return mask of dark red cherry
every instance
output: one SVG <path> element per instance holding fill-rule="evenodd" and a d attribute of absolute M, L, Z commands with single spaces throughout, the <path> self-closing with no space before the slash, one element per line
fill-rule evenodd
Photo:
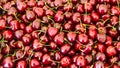
<path fill-rule="evenodd" d="M 15 7 L 11 7 L 8 9 L 8 13 L 6 14 L 14 16 L 16 13 L 17 15 L 17 9 Z"/>
<path fill-rule="evenodd" d="M 111 36 L 113 38 L 117 37 L 118 33 L 117 29 L 115 28 L 112 29 L 112 27 L 108 32 L 109 36 Z"/>
<path fill-rule="evenodd" d="M 45 65 L 47 65 L 51 63 L 52 61 L 52 60 L 49 54 L 44 54 L 42 58 L 42 63 Z"/>
<path fill-rule="evenodd" d="M 116 47 L 116 48 L 120 53 L 120 42 L 117 42 Z"/>
<path fill-rule="evenodd" d="M 98 35 L 97 33 L 97 39 L 100 43 L 104 43 L 106 40 L 106 34 L 99 33 Z"/>
<path fill-rule="evenodd" d="M 54 57 L 54 58 L 56 61 L 60 61 L 62 57 L 62 54 L 59 52 L 55 52 Z"/>
<path fill-rule="evenodd" d="M 71 61 L 71 59 L 67 56 L 66 56 L 62 58 L 60 62 L 60 64 L 64 67 L 66 67 L 70 65 Z"/>
<path fill-rule="evenodd" d="M 54 50 L 57 48 L 57 44 L 56 43 L 51 41 L 50 44 L 50 48 Z"/>
<path fill-rule="evenodd" d="M 111 57 L 112 56 L 116 55 L 117 53 L 117 52 L 114 46 L 108 46 L 106 49 L 106 51 L 107 55 Z"/>
<path fill-rule="evenodd" d="M 25 26 L 26 27 L 24 23 L 20 23 L 20 28 L 21 30 L 25 30 Z"/>
<path fill-rule="evenodd" d="M 2 63 L 3 67 L 6 68 L 13 68 L 14 64 L 13 65 L 12 57 L 8 57 L 4 58 L 4 59 Z"/>
<path fill-rule="evenodd" d="M 104 63 L 101 61 L 96 61 L 93 68 L 104 68 Z"/>
<path fill-rule="evenodd" d="M 40 23 L 40 19 L 35 19 L 32 24 L 32 28 L 38 30 L 36 29 L 40 29 L 41 24 Z"/>
<path fill-rule="evenodd" d="M 34 58 L 32 59 L 31 59 L 30 63 L 30 67 L 33 68 L 38 67 L 40 64 L 39 60 Z"/>
<path fill-rule="evenodd" d="M 44 54 L 40 51 L 34 53 L 34 58 L 38 58 L 36 59 L 41 60 L 43 55 Z"/>
<path fill-rule="evenodd" d="M 62 54 L 67 54 L 70 50 L 71 46 L 69 44 L 65 44 L 61 46 L 60 51 Z"/>
<path fill-rule="evenodd" d="M 73 29 L 72 28 L 72 21 L 67 21 L 64 25 L 64 29 L 67 30 Z"/>
<path fill-rule="evenodd" d="M 33 49 L 37 51 L 43 48 L 43 44 L 41 43 L 39 39 L 34 39 L 32 45 Z"/>
<path fill-rule="evenodd" d="M 19 68 L 26 68 L 27 66 L 27 62 L 25 60 L 21 60 L 17 62 L 16 67 Z"/>
<path fill-rule="evenodd" d="M 79 34 L 77 39 L 80 43 L 87 44 L 88 42 L 88 36 L 85 34 Z"/>
<path fill-rule="evenodd" d="M 120 11 L 118 7 L 116 6 L 112 6 L 112 8 L 110 10 L 113 15 L 119 15 L 120 13 Z"/>
<path fill-rule="evenodd" d="M 91 64 L 92 60 L 93 60 L 92 55 L 87 55 L 85 56 L 87 63 L 87 64 Z"/>
<path fill-rule="evenodd" d="M 108 36 L 107 36 L 106 40 L 105 45 L 109 46 L 112 45 L 112 37 Z"/>
<path fill-rule="evenodd" d="M 82 13 L 84 12 L 83 5 L 81 4 L 77 4 L 76 7 L 76 11 Z"/>
<path fill-rule="evenodd" d="M 85 12 L 91 12 L 93 8 L 92 4 L 90 3 L 86 3 L 85 2 L 84 7 Z"/>
<path fill-rule="evenodd" d="M 80 19 L 80 13 L 76 12 L 77 13 L 73 13 L 72 17 L 72 21 L 76 23 L 79 23 Z"/>
<path fill-rule="evenodd" d="M 54 42 L 57 44 L 62 45 L 64 42 L 64 34 L 65 33 L 61 32 L 54 37 Z"/>
<path fill-rule="evenodd" d="M 17 30 L 17 32 L 16 30 L 14 34 L 17 39 L 21 39 L 24 34 L 24 31 L 22 30 Z"/>
<path fill-rule="evenodd" d="M 58 32 L 58 29 L 54 27 L 49 27 L 47 31 L 47 32 L 50 37 L 54 37 Z"/>
<path fill-rule="evenodd" d="M 61 23 L 63 21 L 64 17 L 63 12 L 61 11 L 57 11 L 57 12 L 54 17 L 54 20 L 57 22 Z"/>
<path fill-rule="evenodd" d="M 64 11 L 72 11 L 73 7 L 73 4 L 71 3 L 66 3 L 63 8 Z"/>
<path fill-rule="evenodd" d="M 77 37 L 76 33 L 72 32 L 68 32 L 67 34 L 67 38 L 70 42 L 74 42 L 76 39 L 76 35 Z"/>
<path fill-rule="evenodd" d="M 23 43 L 25 44 L 29 44 L 30 43 L 32 38 L 30 34 L 25 34 L 22 38 Z"/>
<path fill-rule="evenodd" d="M 86 14 L 82 16 L 82 22 L 86 24 L 90 24 L 92 19 L 91 20 L 91 16 L 90 15 L 86 15 Z"/>
<path fill-rule="evenodd" d="M 97 47 L 98 51 L 103 52 L 104 52 L 106 48 L 105 49 L 105 45 L 101 43 L 97 43 Z"/>
<path fill-rule="evenodd" d="M 27 6 L 25 2 L 18 2 L 17 4 L 17 8 L 20 12 L 24 12 L 24 10 L 25 10 Z"/>
<path fill-rule="evenodd" d="M 71 19 L 72 15 L 72 13 L 70 12 L 66 12 L 65 15 L 66 20 L 67 19 Z"/>
<path fill-rule="evenodd" d="M 28 25 L 27 27 L 26 25 L 25 32 L 28 33 L 32 33 L 33 30 L 32 25 Z"/>
<path fill-rule="evenodd" d="M 5 30 L 3 33 L 3 37 L 7 40 L 12 40 L 13 36 L 13 34 L 11 30 Z"/>
<path fill-rule="evenodd" d="M 114 26 L 117 25 L 119 20 L 117 16 L 112 16 L 110 20 L 111 21 L 110 24 Z"/>
<path fill-rule="evenodd" d="M 108 6 L 103 4 L 101 4 L 98 6 L 98 10 L 99 14 L 106 14 L 108 10 Z"/>
<path fill-rule="evenodd" d="M 110 18 L 110 15 L 108 14 L 104 14 L 103 16 L 102 14 L 102 19 L 105 20 L 106 20 Z"/>
<path fill-rule="evenodd" d="M 0 30 L 4 30 L 5 29 L 7 24 L 5 20 L 4 19 L 0 19 Z"/>
<path fill-rule="evenodd" d="M 19 22 L 17 20 L 13 20 L 9 23 L 10 25 L 11 30 L 13 30 L 14 31 L 19 29 Z"/>
<path fill-rule="evenodd" d="M 53 16 L 54 14 L 55 13 L 51 10 L 50 9 L 46 10 L 45 14 L 48 16 L 49 14 L 49 16 Z"/>
<path fill-rule="evenodd" d="M 75 27 L 75 29 L 82 33 L 85 33 L 85 29 L 86 30 L 84 25 L 82 24 L 76 24 Z"/>
<path fill-rule="evenodd" d="M 43 7 L 45 3 L 43 2 L 45 1 L 38 1 L 37 4 L 38 7 Z"/>
<path fill-rule="evenodd" d="M 41 18 L 43 16 L 44 12 L 43 8 L 38 7 L 34 7 L 33 10 L 37 15 L 37 16 Z"/>
<path fill-rule="evenodd" d="M 35 39 L 39 38 L 39 32 L 35 31 L 33 31 L 32 34 L 31 34 L 33 39 Z"/>
<path fill-rule="evenodd" d="M 70 68 L 78 68 L 76 64 L 70 64 Z"/>
<path fill-rule="evenodd" d="M 34 7 L 36 5 L 36 1 L 32 0 L 29 0 L 27 3 L 28 6 L 30 7 Z"/>
<path fill-rule="evenodd" d="M 30 10 L 26 10 L 26 16 L 27 20 L 30 20 L 31 21 L 35 19 L 35 13 L 34 12 Z"/>
<path fill-rule="evenodd" d="M 104 53 L 100 52 L 99 51 L 96 55 L 96 60 L 105 61 L 106 59 L 106 55 Z"/>
<path fill-rule="evenodd" d="M 97 22 L 98 21 L 100 17 L 98 13 L 93 11 L 91 14 L 92 20 L 93 22 Z"/>
<path fill-rule="evenodd" d="M 78 56 L 76 60 L 76 65 L 77 65 L 81 67 L 87 66 L 86 65 L 87 62 L 84 56 Z"/>

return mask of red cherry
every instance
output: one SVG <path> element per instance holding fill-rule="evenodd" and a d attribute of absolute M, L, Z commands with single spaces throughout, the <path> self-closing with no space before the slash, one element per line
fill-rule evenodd
<path fill-rule="evenodd" d="M 27 6 L 25 2 L 18 2 L 17 4 L 17 8 L 20 12 L 24 12 L 24 10 L 25 10 Z"/>
<path fill-rule="evenodd" d="M 106 49 L 106 51 L 107 55 L 111 57 L 112 56 L 116 55 L 117 54 L 116 50 L 114 46 L 108 46 Z"/>
<path fill-rule="evenodd" d="M 39 41 L 41 40 L 35 39 L 34 38 L 32 45 L 33 49 L 37 51 L 43 48 L 43 44 Z"/>
<path fill-rule="evenodd" d="M 11 30 L 13 30 L 14 31 L 19 29 L 19 22 L 17 20 L 13 20 L 9 23 L 10 25 Z"/>
<path fill-rule="evenodd" d="M 54 27 L 49 27 L 47 31 L 47 32 L 50 37 L 54 37 L 58 32 L 58 29 Z"/>
<path fill-rule="evenodd" d="M 98 10 L 99 14 L 103 14 L 107 13 L 108 9 L 108 6 L 103 4 L 100 4 L 98 8 Z"/>
<path fill-rule="evenodd" d="M 43 8 L 38 7 L 34 7 L 33 10 L 37 15 L 38 17 L 42 17 L 44 13 L 44 12 Z"/>
<path fill-rule="evenodd" d="M 45 65 L 47 65 L 51 63 L 52 61 L 52 60 L 49 54 L 44 54 L 42 58 L 42 63 Z"/>
<path fill-rule="evenodd" d="M 7 24 L 5 20 L 4 19 L 0 19 L 0 30 L 2 30 L 6 28 L 6 24 Z"/>
<path fill-rule="evenodd" d="M 82 22 L 86 24 L 90 24 L 92 19 L 91 20 L 91 16 L 90 15 L 86 15 L 86 14 L 82 16 Z"/>
<path fill-rule="evenodd" d="M 11 30 L 5 30 L 3 33 L 3 37 L 7 40 L 12 40 L 13 36 L 13 34 Z"/>
<path fill-rule="evenodd" d="M 106 51 L 104 50 L 106 49 L 104 44 L 98 43 L 97 42 L 97 47 L 98 51 L 102 52 Z"/>
<path fill-rule="evenodd" d="M 104 63 L 101 61 L 96 61 L 94 65 L 94 68 L 99 68 L 97 67 L 104 68 Z"/>
<path fill-rule="evenodd" d="M 41 24 L 40 23 L 40 19 L 35 19 L 32 24 L 32 28 L 38 30 L 36 29 L 40 29 Z"/>
<path fill-rule="evenodd" d="M 14 64 L 13 65 L 12 57 L 7 57 L 3 60 L 2 64 L 4 68 L 13 68 Z"/>
<path fill-rule="evenodd" d="M 88 36 L 85 34 L 79 34 L 78 36 L 78 40 L 80 43 L 87 44 L 88 42 Z"/>
<path fill-rule="evenodd" d="M 14 34 L 17 39 L 21 39 L 24 34 L 24 31 L 22 30 L 17 30 L 17 32 L 16 30 Z"/>
<path fill-rule="evenodd" d="M 21 60 L 17 62 L 16 67 L 19 68 L 26 68 L 27 66 L 27 62 L 25 60 Z"/>
<path fill-rule="evenodd" d="M 64 42 L 64 33 L 62 32 L 58 34 L 54 37 L 54 42 L 57 44 L 62 45 Z"/>
<path fill-rule="evenodd" d="M 65 45 L 61 46 L 60 51 L 62 54 L 67 54 L 70 50 L 71 46 L 68 44 L 63 44 Z"/>
<path fill-rule="evenodd" d="M 31 21 L 35 19 L 35 13 L 33 11 L 29 10 L 27 10 L 26 13 L 26 18 Z"/>
<path fill-rule="evenodd" d="M 31 68 L 34 68 L 39 66 L 40 64 L 39 60 L 37 59 L 31 59 L 30 64 Z"/>
<path fill-rule="evenodd" d="M 66 56 L 61 59 L 60 64 L 64 67 L 66 67 L 70 65 L 71 61 L 69 57 L 67 56 Z"/>
<path fill-rule="evenodd" d="M 87 62 L 84 56 L 78 56 L 76 60 L 76 65 L 81 66 L 79 67 L 83 67 L 86 66 L 86 62 Z"/>
<path fill-rule="evenodd" d="M 61 23 L 63 21 L 64 17 L 63 12 L 61 11 L 57 11 L 57 12 L 54 17 L 54 20 L 57 22 Z"/>
<path fill-rule="evenodd" d="M 76 33 L 72 32 L 68 32 L 67 34 L 67 38 L 70 42 L 74 42 L 76 39 L 76 35 L 77 37 Z"/>
<path fill-rule="evenodd" d="M 22 42 L 23 40 L 24 44 L 29 44 L 31 42 L 31 38 L 32 39 L 30 34 L 26 34 L 22 37 Z"/>

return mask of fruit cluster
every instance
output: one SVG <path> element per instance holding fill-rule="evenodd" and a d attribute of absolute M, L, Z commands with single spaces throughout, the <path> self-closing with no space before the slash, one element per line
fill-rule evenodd
<path fill-rule="evenodd" d="M 0 68 L 120 68 L 120 0 L 0 0 Z"/>

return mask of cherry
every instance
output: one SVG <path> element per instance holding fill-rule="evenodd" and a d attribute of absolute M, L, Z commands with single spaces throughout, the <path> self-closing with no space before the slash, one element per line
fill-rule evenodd
<path fill-rule="evenodd" d="M 32 45 L 33 49 L 37 51 L 43 48 L 43 44 L 39 41 L 41 40 L 35 39 L 34 38 Z"/>
<path fill-rule="evenodd" d="M 82 33 L 85 33 L 86 30 L 84 25 L 82 24 L 76 24 L 75 29 Z"/>
<path fill-rule="evenodd" d="M 77 34 L 76 36 L 76 33 L 72 32 L 68 32 L 67 34 L 67 38 L 70 42 L 74 42 L 76 38 Z"/>
<path fill-rule="evenodd" d="M 22 30 L 17 30 L 17 32 L 16 30 L 14 34 L 17 39 L 21 39 L 24 34 L 24 31 Z"/>
<path fill-rule="evenodd" d="M 50 37 L 54 37 L 58 32 L 58 29 L 54 27 L 49 27 L 47 31 L 47 32 Z"/>
<path fill-rule="evenodd" d="M 9 22 L 11 30 L 13 30 L 14 31 L 19 29 L 19 22 L 16 20 L 12 20 L 11 22 L 10 20 L 10 24 Z"/>
<path fill-rule="evenodd" d="M 88 36 L 85 34 L 79 34 L 77 39 L 80 43 L 87 44 L 88 42 Z"/>
<path fill-rule="evenodd" d="M 57 12 L 54 17 L 54 20 L 57 22 L 61 23 L 63 21 L 64 17 L 63 12 L 61 11 L 57 11 Z M 56 1 L 57 1 L 58 0 L 56 0 Z"/>
<path fill-rule="evenodd" d="M 37 3 L 33 0 L 29 0 L 27 3 L 28 6 L 30 7 L 34 7 L 36 4 Z"/>
<path fill-rule="evenodd" d="M 105 61 L 106 59 L 106 57 L 104 53 L 100 52 L 99 51 L 96 55 L 96 60 Z"/>
<path fill-rule="evenodd" d="M 33 11 L 37 14 L 38 17 L 42 17 L 44 13 L 44 12 L 43 8 L 37 7 L 33 7 Z"/>
<path fill-rule="evenodd" d="M 40 36 L 40 41 L 41 39 L 42 43 L 48 43 L 49 42 L 48 37 L 43 35 L 44 36 Z"/>
<path fill-rule="evenodd" d="M 117 50 L 120 51 L 120 42 L 117 42 L 116 47 Z"/>
<path fill-rule="evenodd" d="M 105 20 L 106 20 L 110 18 L 110 15 L 108 14 L 104 14 L 103 16 L 102 14 L 102 19 Z"/>
<path fill-rule="evenodd" d="M 13 65 L 12 57 L 8 57 L 4 58 L 4 59 L 2 63 L 3 67 L 6 68 L 13 68 L 14 64 Z"/>
<path fill-rule="evenodd" d="M 60 51 L 62 54 L 67 54 L 69 51 L 71 47 L 69 44 L 63 44 L 65 45 L 61 46 Z"/>
<path fill-rule="evenodd" d="M 62 45 L 64 42 L 64 33 L 62 32 L 58 34 L 54 37 L 54 42 L 57 44 Z"/>
<path fill-rule="evenodd" d="M 17 4 L 17 8 L 20 12 L 24 12 L 27 6 L 25 2 L 18 2 Z"/>
<path fill-rule="evenodd" d="M 30 60 L 30 64 L 31 68 L 34 68 L 39 66 L 40 64 L 39 60 L 34 58 Z"/>
<path fill-rule="evenodd" d="M 78 23 L 80 20 L 80 13 L 77 12 L 73 14 L 72 17 L 72 21 L 76 23 Z"/>
<path fill-rule="evenodd" d="M 82 16 L 82 22 L 86 24 L 90 24 L 91 22 L 91 16 L 90 15 L 86 15 L 86 14 Z"/>
<path fill-rule="evenodd" d="M 88 65 L 89 64 L 91 63 L 93 59 L 92 60 L 92 55 L 86 55 L 85 57 Z"/>
<path fill-rule="evenodd" d="M 64 11 L 71 11 L 73 8 L 73 4 L 71 3 L 66 3 L 63 8 Z"/>
<path fill-rule="evenodd" d="M 35 13 L 33 11 L 29 10 L 26 11 L 26 16 L 27 20 L 30 20 L 31 21 L 35 19 Z"/>
<path fill-rule="evenodd" d="M 76 60 L 76 65 L 80 66 L 81 67 L 87 66 L 86 65 L 87 61 L 84 56 L 78 56 Z"/>
<path fill-rule="evenodd" d="M 101 43 L 97 43 L 97 47 L 98 51 L 103 52 L 104 52 L 106 48 L 105 49 L 105 45 Z"/>
<path fill-rule="evenodd" d="M 76 64 L 70 64 L 70 68 L 78 68 Z"/>
<path fill-rule="evenodd" d="M 19 48 L 23 48 L 24 44 L 22 41 L 18 41 L 14 43 L 15 45 L 15 47 Z"/>
<path fill-rule="evenodd" d="M 28 27 L 27 25 L 25 29 L 26 33 L 30 33 L 34 30 L 33 29 L 31 25 L 28 25 Z"/>
<path fill-rule="evenodd" d="M 100 43 L 104 43 L 106 40 L 106 34 L 97 34 L 97 39 Z"/>
<path fill-rule="evenodd" d="M 113 42 L 112 37 L 108 36 L 107 36 L 106 40 L 105 45 L 109 46 L 112 45 L 112 40 Z"/>
<path fill-rule="evenodd" d="M 13 36 L 13 34 L 11 30 L 5 30 L 3 33 L 3 37 L 7 40 L 12 40 Z"/>
<path fill-rule="evenodd" d="M 62 57 L 62 54 L 59 52 L 55 52 L 54 57 L 54 58 L 56 61 L 60 61 Z"/>
<path fill-rule="evenodd" d="M 38 1 L 37 4 L 38 7 L 43 7 L 45 3 L 43 2 L 45 1 Z"/>
<path fill-rule="evenodd" d="M 62 5 L 62 0 L 55 0 L 54 3 L 55 6 L 57 7 L 61 7 Z"/>
<path fill-rule="evenodd" d="M 83 13 L 84 12 L 83 5 L 81 4 L 77 4 L 76 9 L 77 12 Z"/>
<path fill-rule="evenodd" d="M 16 67 L 19 68 L 26 68 L 27 66 L 27 62 L 25 60 L 21 60 L 17 62 Z"/>
<path fill-rule="evenodd" d="M 42 63 L 45 65 L 51 64 L 52 60 L 49 54 L 44 54 L 42 58 Z"/>
<path fill-rule="evenodd" d="M 35 52 L 34 54 L 34 58 L 41 60 L 42 58 L 43 54 L 40 50 L 39 52 Z"/>
<path fill-rule="evenodd" d="M 71 61 L 69 57 L 67 56 L 66 56 L 62 58 L 60 62 L 63 67 L 66 67 L 70 65 Z"/>
<path fill-rule="evenodd" d="M 94 65 L 94 68 L 99 68 L 97 67 L 104 68 L 104 63 L 101 61 L 96 61 Z"/>
<path fill-rule="evenodd" d="M 50 44 L 50 48 L 54 50 L 57 48 L 57 44 L 56 43 L 51 41 Z"/>
<path fill-rule="evenodd" d="M 118 33 L 117 29 L 115 28 L 112 29 L 112 27 L 108 32 L 109 35 L 113 38 L 117 37 Z"/>
<path fill-rule="evenodd" d="M 32 24 L 32 28 L 38 30 L 36 29 L 40 29 L 41 24 L 40 23 L 40 19 L 35 19 Z"/>
<path fill-rule="evenodd" d="M 93 20 L 91 21 L 97 22 L 98 21 L 100 17 L 98 13 L 94 11 L 91 13 L 91 16 Z"/>
<path fill-rule="evenodd" d="M 91 12 L 93 8 L 92 4 L 90 3 L 86 3 L 85 2 L 84 7 L 85 12 Z"/>
<path fill-rule="evenodd" d="M 15 7 L 11 7 L 8 9 L 8 13 L 6 14 L 14 16 L 14 14 L 17 14 L 17 9 Z"/>
<path fill-rule="evenodd" d="M 66 20 L 67 19 L 71 19 L 72 15 L 72 13 L 70 12 L 66 12 L 65 15 Z"/>
<path fill-rule="evenodd" d="M 98 6 L 98 10 L 99 14 L 106 14 L 108 10 L 108 6 L 103 4 L 101 4 Z"/>
<path fill-rule="evenodd" d="M 73 29 L 72 28 L 72 21 L 67 21 L 64 25 L 64 29 L 67 30 Z"/>
<path fill-rule="evenodd" d="M 110 60 L 110 63 L 114 63 L 118 61 L 119 59 L 119 58 L 115 56 L 116 57 L 110 58 L 109 62 Z"/>
<path fill-rule="evenodd" d="M 107 55 L 111 57 L 112 56 L 116 55 L 117 51 L 116 53 L 116 50 L 114 46 L 108 46 L 106 49 L 106 51 Z"/>
<path fill-rule="evenodd" d="M 55 13 L 51 10 L 49 9 L 45 11 L 45 13 L 48 17 L 49 14 L 49 16 L 53 16 L 54 14 Z"/>
<path fill-rule="evenodd" d="M 33 31 L 32 34 L 31 34 L 33 39 L 35 39 L 39 38 L 39 33 L 37 31 Z"/>
<path fill-rule="evenodd" d="M 24 44 L 29 44 L 31 42 L 31 38 L 32 39 L 30 34 L 25 34 L 24 36 L 23 34 L 22 40 Z"/>
<path fill-rule="evenodd" d="M 112 6 L 111 10 L 110 10 L 113 15 L 119 15 L 120 14 L 119 9 L 117 6 Z"/>
<path fill-rule="evenodd" d="M 20 29 L 22 30 L 26 29 L 24 28 L 26 27 L 24 23 L 20 23 Z"/>
<path fill-rule="evenodd" d="M 118 24 L 118 17 L 117 16 L 113 16 L 112 15 L 110 24 L 114 26 Z"/>
<path fill-rule="evenodd" d="M 5 20 L 4 19 L 0 19 L 0 30 L 1 30 L 5 29 L 7 24 Z"/>

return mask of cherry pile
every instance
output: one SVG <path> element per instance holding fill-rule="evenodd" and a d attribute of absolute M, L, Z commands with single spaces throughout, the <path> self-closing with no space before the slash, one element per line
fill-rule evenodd
<path fill-rule="evenodd" d="M 0 0 L 0 68 L 120 68 L 120 0 Z"/>

